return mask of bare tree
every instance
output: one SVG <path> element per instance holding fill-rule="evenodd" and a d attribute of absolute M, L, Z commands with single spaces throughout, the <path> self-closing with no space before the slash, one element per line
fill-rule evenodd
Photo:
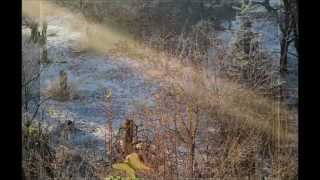
<path fill-rule="evenodd" d="M 187 163 L 188 177 L 190 178 L 194 177 L 195 152 L 196 148 L 196 139 L 198 132 L 200 119 L 199 117 L 199 113 L 200 109 L 196 103 L 193 102 L 197 101 L 195 97 L 190 97 L 190 99 L 186 99 L 187 103 L 186 110 L 187 115 L 185 119 L 183 113 L 181 114 L 176 114 L 174 120 L 174 125 L 176 134 L 180 141 L 181 141 L 185 144 L 186 144 L 188 151 L 187 159 Z M 186 95 L 182 88 L 178 88 L 180 89 L 179 95 L 181 93 L 182 96 L 186 96 Z"/>
<path fill-rule="evenodd" d="M 295 46 L 295 47 L 298 53 L 298 16 L 297 1 L 295 0 L 282 0 L 282 5 L 279 10 L 278 15 L 278 21 L 281 33 L 280 48 L 280 72 L 283 73 L 287 72 L 287 71 L 289 48 L 289 47 L 293 41 Z"/>

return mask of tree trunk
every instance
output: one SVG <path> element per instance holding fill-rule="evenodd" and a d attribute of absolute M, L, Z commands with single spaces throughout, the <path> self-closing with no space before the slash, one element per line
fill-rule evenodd
<path fill-rule="evenodd" d="M 283 12 L 284 13 L 280 14 L 280 28 L 282 35 L 280 45 L 280 72 L 281 74 L 287 72 L 288 56 L 288 49 L 290 42 L 289 38 L 292 31 L 291 23 L 292 19 L 290 15 L 290 6 L 289 1 L 285 0 L 283 0 L 284 7 Z"/>
<path fill-rule="evenodd" d="M 69 96 L 67 82 L 68 81 L 67 74 L 65 71 L 62 70 L 60 71 L 59 84 L 62 95 L 64 98 L 68 98 Z"/>
<path fill-rule="evenodd" d="M 287 39 L 287 35 L 284 35 L 284 38 L 283 36 L 281 42 L 280 59 L 280 72 L 281 74 L 287 72 L 288 68 L 287 70 L 288 58 L 288 46 L 289 44 Z"/>
<path fill-rule="evenodd" d="M 294 34 L 294 44 L 297 52 L 299 55 L 299 46 L 298 31 L 298 24 L 295 25 Z M 297 23 L 296 21 L 295 23 Z"/>
<path fill-rule="evenodd" d="M 49 63 L 48 58 L 47 47 L 46 43 L 42 48 L 41 61 L 42 62 L 46 64 Z"/>
<path fill-rule="evenodd" d="M 112 122 L 110 119 L 108 123 L 108 128 L 110 132 L 109 131 L 110 138 L 109 145 L 108 150 L 109 148 L 110 161 L 112 165 L 113 162 L 113 151 L 112 153 L 113 145 L 112 147 L 113 143 L 112 145 L 113 141 L 113 131 Z"/>
<path fill-rule="evenodd" d="M 133 120 L 126 120 L 125 125 L 125 144 L 124 142 L 125 149 L 125 155 L 127 155 L 133 152 L 133 135 L 134 135 L 133 131 L 134 125 Z"/>
<path fill-rule="evenodd" d="M 297 53 L 298 51 L 299 46 L 298 42 L 299 38 L 299 34 L 298 29 L 299 31 L 298 22 L 298 6 L 297 1 L 294 1 L 295 4 L 293 4 L 294 8 L 291 11 L 292 17 L 294 21 L 293 30 L 294 39 L 294 43 Z"/>
<path fill-rule="evenodd" d="M 38 23 L 36 22 L 32 22 L 30 26 L 31 28 L 31 35 L 30 40 L 34 43 L 36 43 L 38 40 L 39 36 L 38 27 Z"/>
<path fill-rule="evenodd" d="M 191 141 L 193 142 L 189 144 L 189 152 L 188 161 L 188 165 L 189 177 L 187 178 L 193 178 L 194 174 L 194 167 L 193 169 L 194 162 L 195 146 L 194 140 Z"/>
<path fill-rule="evenodd" d="M 176 178 L 177 180 L 179 179 L 178 166 L 178 156 L 177 145 L 178 139 L 176 134 L 175 139 L 174 147 L 175 157 L 175 169 L 176 173 L 175 171 Z M 177 130 L 177 124 L 176 120 L 177 118 L 177 114 L 175 114 L 174 123 L 174 129 Z M 176 108 L 178 109 L 177 106 Z"/>

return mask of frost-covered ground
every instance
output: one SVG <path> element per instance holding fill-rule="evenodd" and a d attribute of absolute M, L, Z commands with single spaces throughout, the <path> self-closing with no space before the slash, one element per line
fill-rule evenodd
<path fill-rule="evenodd" d="M 80 23 L 79 28 L 69 28 L 69 23 L 74 18 L 69 14 L 62 16 L 54 16 L 48 17 L 48 57 L 53 63 L 46 65 L 42 65 L 43 71 L 40 78 L 40 90 L 42 93 L 42 98 L 45 98 L 45 92 L 59 76 L 60 70 L 65 70 L 68 75 L 68 84 L 73 86 L 78 98 L 62 102 L 52 100 L 48 100 L 43 106 L 44 113 L 40 113 L 39 119 L 43 119 L 43 124 L 48 126 L 55 134 L 55 141 L 64 142 L 73 149 L 78 150 L 83 153 L 89 150 L 95 152 L 103 152 L 105 148 L 105 133 L 107 121 L 110 119 L 105 111 L 105 106 L 104 93 L 108 90 L 112 90 L 112 119 L 114 127 L 119 127 L 123 121 L 135 111 L 135 105 L 140 104 L 148 105 L 152 106 L 154 102 L 152 95 L 156 90 L 160 88 L 158 84 L 155 84 L 144 78 L 142 72 L 144 67 L 136 61 L 126 58 L 111 58 L 105 55 L 91 53 L 87 52 L 77 53 L 81 39 L 85 36 L 83 27 Z M 279 33 L 277 25 L 273 22 L 261 19 L 253 22 L 253 30 L 261 34 L 263 45 L 268 50 L 277 58 L 279 47 Z M 232 23 L 231 31 L 221 31 L 218 37 L 224 41 L 226 46 L 231 43 L 236 31 L 239 27 L 239 21 L 237 20 Z M 68 120 L 73 121 L 76 130 L 72 133 L 68 142 L 62 139 L 61 132 L 63 128 L 58 127 Z M 294 67 L 289 77 L 291 87 L 297 87 L 297 73 L 296 59 L 290 58 L 289 67 Z M 24 33 L 27 33 L 24 28 Z"/>
<path fill-rule="evenodd" d="M 129 117 L 131 113 L 135 111 L 134 104 L 138 104 L 153 105 L 152 93 L 159 87 L 149 81 L 145 80 L 139 72 L 140 66 L 133 60 L 122 58 L 113 59 L 106 56 L 85 52 L 78 54 L 73 51 L 78 49 L 79 40 L 83 34 L 80 32 L 72 31 L 67 28 L 67 22 L 73 17 L 63 16 L 58 17 L 50 17 L 48 20 L 48 59 L 54 63 L 47 65 L 42 65 L 43 71 L 40 77 L 40 84 L 41 98 L 45 98 L 47 90 L 59 76 L 60 70 L 65 70 L 68 75 L 68 84 L 73 87 L 78 98 L 62 102 L 50 99 L 42 106 L 45 113 L 40 113 L 39 119 L 43 119 L 43 124 L 48 126 L 49 130 L 53 130 L 57 136 L 55 137 L 54 141 L 58 141 L 61 135 L 62 128 L 56 128 L 68 120 L 72 120 L 76 130 L 72 133 L 69 141 L 62 141 L 73 148 L 81 151 L 85 151 L 89 148 L 98 151 L 102 151 L 105 147 L 104 141 L 106 125 L 109 118 L 105 110 L 105 92 L 111 89 L 112 95 L 112 119 L 114 127 L 119 127 L 124 120 Z M 25 28 L 22 32 L 29 33 Z"/>

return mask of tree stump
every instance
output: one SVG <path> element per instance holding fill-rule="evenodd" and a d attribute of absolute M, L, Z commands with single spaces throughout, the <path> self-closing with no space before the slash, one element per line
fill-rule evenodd
<path fill-rule="evenodd" d="M 30 26 L 31 30 L 31 35 L 30 40 L 34 43 L 36 43 L 38 41 L 40 34 L 40 32 L 38 30 L 38 26 L 39 26 L 37 22 L 32 22 Z"/>
<path fill-rule="evenodd" d="M 64 124 L 63 135 L 63 139 L 67 141 L 70 140 L 70 139 L 75 127 L 74 128 L 74 123 L 70 120 L 66 121 Z"/>
<path fill-rule="evenodd" d="M 48 25 L 46 21 L 44 21 L 43 24 L 42 31 L 42 35 L 43 37 L 47 37 L 47 27 Z"/>
<path fill-rule="evenodd" d="M 124 150 L 124 154 L 127 155 L 133 152 L 133 144 L 134 128 L 134 124 L 133 120 L 127 119 L 125 123 L 125 133 Z"/>
<path fill-rule="evenodd" d="M 59 82 L 59 86 L 61 93 L 61 97 L 66 98 L 70 97 L 69 96 L 68 88 L 67 83 L 67 73 L 65 71 L 61 70 L 60 73 Z"/>
<path fill-rule="evenodd" d="M 47 26 L 48 26 L 46 21 L 44 21 L 42 25 L 42 29 L 40 37 L 40 45 L 45 46 L 46 46 L 47 40 Z"/>

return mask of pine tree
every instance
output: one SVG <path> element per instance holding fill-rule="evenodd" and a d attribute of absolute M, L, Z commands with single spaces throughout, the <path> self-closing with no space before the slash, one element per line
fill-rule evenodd
<path fill-rule="evenodd" d="M 250 50 L 250 46 L 251 42 L 254 37 L 254 33 L 251 30 L 251 22 L 248 16 L 245 16 L 241 17 L 241 23 L 240 30 L 237 32 L 236 37 L 232 51 L 233 58 L 236 65 L 241 67 L 246 65 L 249 61 Z"/>
<path fill-rule="evenodd" d="M 252 31 L 251 28 L 252 24 L 248 16 L 241 16 L 241 24 L 240 29 L 237 33 L 235 42 L 234 42 L 231 54 L 232 61 L 231 64 L 231 72 L 232 72 L 231 76 L 236 79 L 243 83 L 247 84 L 252 88 L 269 88 L 271 83 L 272 69 L 271 70 L 272 65 L 271 60 L 267 58 L 267 54 L 263 51 L 261 47 L 261 43 L 258 37 L 258 34 Z"/>

